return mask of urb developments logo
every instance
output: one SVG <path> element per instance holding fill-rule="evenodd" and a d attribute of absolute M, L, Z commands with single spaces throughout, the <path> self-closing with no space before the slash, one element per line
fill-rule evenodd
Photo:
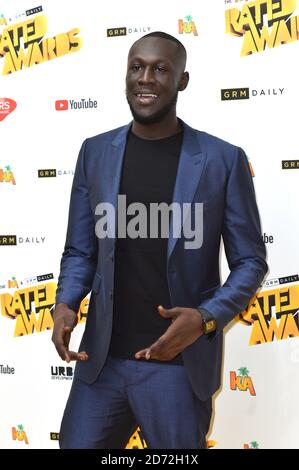
<path fill-rule="evenodd" d="M 16 109 L 17 103 L 13 99 L 7 98 L 0 98 L 0 121 L 2 121 L 11 113 Z"/>
<path fill-rule="evenodd" d="M 49 38 L 44 38 L 47 31 L 47 17 L 44 15 L 39 15 L 34 17 L 12 25 L 8 25 L 4 28 L 0 37 L 0 57 L 2 56 L 4 61 L 2 70 L 2 74 L 6 75 L 65 55 L 80 50 L 82 45 L 81 37 L 77 37 L 80 31 L 77 27 L 65 33 L 61 33 Z"/>
<path fill-rule="evenodd" d="M 230 371 L 230 389 L 234 391 L 238 389 L 240 391 L 245 391 L 249 390 L 251 396 L 256 396 L 256 394 L 251 377 L 249 375 L 249 371 L 246 367 L 242 367 L 238 369 L 239 374 L 237 375 L 235 371 Z"/>
<path fill-rule="evenodd" d="M 33 285 L 17 290 L 12 294 L 7 292 L 0 295 L 1 314 L 8 319 L 16 320 L 14 335 L 16 337 L 32 334 L 36 332 L 42 332 L 53 328 L 53 320 L 52 315 L 54 310 L 56 287 L 56 282 L 49 282 L 37 285 Z M 78 313 L 78 323 L 83 323 L 86 321 L 89 299 L 85 298 L 81 302 Z"/>
<path fill-rule="evenodd" d="M 299 16 L 290 16 L 295 12 L 297 0 L 256 0 L 242 5 L 241 9 L 235 7 L 227 9 L 225 13 L 226 33 L 238 37 L 244 37 L 241 52 L 241 56 L 246 56 L 255 53 L 264 51 L 266 47 L 271 48 L 290 43 L 299 39 Z"/>
<path fill-rule="evenodd" d="M 54 380 L 71 380 L 73 377 L 73 368 L 69 366 L 65 367 L 66 366 L 55 366 L 57 367 L 51 366 L 51 378 Z"/>
<path fill-rule="evenodd" d="M 97 100 L 95 100 L 82 98 L 79 100 L 65 100 L 67 99 L 60 100 L 56 100 L 55 103 L 55 107 L 56 111 L 65 111 L 70 109 L 73 110 L 91 109 L 95 109 L 99 106 Z"/>
<path fill-rule="evenodd" d="M 289 286 L 276 288 L 271 290 L 261 291 L 252 298 L 247 309 L 239 315 L 239 320 L 242 324 L 252 327 L 251 335 L 249 341 L 249 345 L 257 345 L 272 342 L 275 340 L 282 340 L 292 338 L 299 337 L 299 322 L 298 318 L 299 310 L 299 284 Z M 292 282 L 290 279 L 288 282 Z"/>

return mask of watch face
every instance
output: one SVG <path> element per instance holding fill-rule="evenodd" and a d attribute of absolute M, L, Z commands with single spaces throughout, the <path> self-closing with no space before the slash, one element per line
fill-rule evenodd
<path fill-rule="evenodd" d="M 216 328 L 216 323 L 214 319 L 210 320 L 205 323 L 205 333 L 207 334 L 213 332 Z"/>

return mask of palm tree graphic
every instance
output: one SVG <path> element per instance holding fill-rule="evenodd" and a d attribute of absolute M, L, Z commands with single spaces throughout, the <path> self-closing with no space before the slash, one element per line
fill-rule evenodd
<path fill-rule="evenodd" d="M 252 441 L 250 444 L 250 448 L 253 449 L 258 449 L 259 447 L 258 442 L 256 441 Z"/>
<path fill-rule="evenodd" d="M 246 367 L 242 367 L 238 369 L 239 373 L 239 374 L 242 378 L 241 381 L 243 385 L 244 383 L 244 379 L 249 376 L 249 371 Z"/>
<path fill-rule="evenodd" d="M 240 376 L 244 377 L 248 377 L 249 375 L 249 371 L 246 367 L 242 367 L 238 369 L 239 373 Z"/>
<path fill-rule="evenodd" d="M 190 15 L 186 15 L 188 16 L 185 16 L 186 21 L 189 23 L 193 22 L 192 21 L 192 16 Z"/>
<path fill-rule="evenodd" d="M 22 434 L 24 431 L 24 427 L 21 423 L 20 425 L 17 425 L 17 432 L 19 435 L 23 435 Z"/>

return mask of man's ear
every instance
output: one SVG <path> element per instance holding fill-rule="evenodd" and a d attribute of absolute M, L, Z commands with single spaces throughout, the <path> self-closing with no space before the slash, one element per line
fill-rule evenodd
<path fill-rule="evenodd" d="M 185 90 L 186 86 L 187 87 L 189 80 L 189 74 L 186 70 L 182 75 L 179 86 L 178 90 L 181 91 Z"/>

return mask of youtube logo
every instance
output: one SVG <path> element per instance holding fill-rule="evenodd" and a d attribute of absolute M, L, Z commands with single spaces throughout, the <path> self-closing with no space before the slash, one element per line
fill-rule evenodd
<path fill-rule="evenodd" d="M 14 111 L 17 105 L 17 103 L 13 100 L 9 98 L 0 98 L 0 121 L 3 121 L 10 113 Z"/>
<path fill-rule="evenodd" d="M 73 110 L 77 111 L 78 110 L 95 109 L 98 108 L 98 101 L 90 98 L 82 98 L 78 100 L 71 99 L 69 100 L 56 100 L 55 103 L 55 109 L 58 111 Z"/>
<path fill-rule="evenodd" d="M 58 111 L 63 111 L 68 110 L 68 100 L 56 100 L 55 103 L 55 109 Z"/>

